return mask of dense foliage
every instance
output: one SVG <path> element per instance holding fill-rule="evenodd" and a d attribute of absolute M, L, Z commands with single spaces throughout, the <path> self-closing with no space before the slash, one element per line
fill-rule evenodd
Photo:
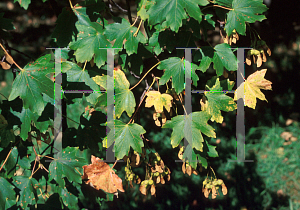
<path fill-rule="evenodd" d="M 236 100 L 243 100 L 246 106 L 255 109 L 256 99 L 267 100 L 260 89 L 271 90 L 271 82 L 265 79 L 266 69 L 253 72 L 239 87 L 235 85 L 237 74 L 244 76 L 243 68 L 238 70 L 236 50 L 240 36 L 250 35 L 252 49 L 247 51 L 246 64 L 260 67 L 266 60 L 266 54 L 271 55 L 271 51 L 250 24 L 265 19 L 264 13 L 268 8 L 259 0 L 181 0 L 177 1 L 141 0 L 136 1 L 137 14 L 133 15 L 130 10 L 124 10 L 113 1 L 87 0 L 80 3 L 63 9 L 58 17 L 56 28 L 51 36 L 54 40 L 52 48 L 62 48 L 58 56 L 56 50 L 49 54 L 44 55 L 22 68 L 12 57 L 6 40 L 11 39 L 9 31 L 14 29 L 13 22 L 0 13 L 1 59 L 2 70 L 12 70 L 15 76 L 9 98 L 1 103 L 0 154 L 2 159 L 0 168 L 0 209 L 19 207 L 23 209 L 55 205 L 59 208 L 77 209 L 88 207 L 90 202 L 100 205 L 102 201 L 117 199 L 118 191 L 126 193 L 126 188 L 137 184 L 141 193 L 155 195 L 157 186 L 170 180 L 171 170 L 164 162 L 148 136 L 149 129 L 142 122 L 151 120 L 155 126 L 172 129 L 169 145 L 181 148 L 174 151 L 182 161 L 182 171 L 188 175 L 201 173 L 206 174 L 202 189 L 205 197 L 214 199 L 219 194 L 227 195 L 226 183 L 218 178 L 210 164 L 210 158 L 219 157 L 215 146 L 209 145 L 207 138 L 217 138 L 215 130 L 208 122 L 223 123 L 222 112 L 234 112 L 237 107 Z M 199 101 L 192 101 L 196 111 L 189 112 L 185 107 L 186 95 L 186 69 L 191 69 L 192 90 L 204 90 Z M 67 105 L 84 102 L 86 109 L 80 114 L 80 121 L 75 128 L 67 125 Z M 125 162 L 108 165 L 105 161 L 106 148 L 112 148 L 116 158 Z M 214 47 L 207 36 L 215 28 L 220 23 L 220 41 Z M 116 66 L 113 71 L 113 77 L 109 75 L 108 49 L 114 48 Z M 120 178 L 114 164 L 125 164 L 125 176 Z M 113 6 L 128 14 L 128 18 L 114 16 Z M 179 48 L 192 48 L 192 61 L 185 58 L 184 50 Z M 215 76 L 203 82 L 204 74 L 214 68 Z M 57 56 L 60 58 L 61 76 L 55 72 Z M 109 81 L 114 81 L 114 98 L 109 93 Z M 20 5 L 26 10 L 31 0 L 19 1 Z M 146 116 L 144 109 L 152 109 L 152 117 Z M 62 92 L 61 106 L 57 97 L 57 90 Z M 62 80 L 61 88 L 54 85 L 58 78 Z M 85 90 L 85 94 L 69 92 L 73 90 Z M 114 108 L 112 111 L 107 104 L 114 100 Z M 107 122 L 107 117 L 113 112 L 114 119 Z M 234 97 L 229 96 L 228 91 L 236 90 Z M 139 174 L 133 170 L 137 167 L 143 169 Z M 57 116 L 61 116 L 63 120 L 57 124 Z M 188 145 L 183 146 L 183 139 L 187 139 Z M 61 143 L 62 152 L 55 147 Z M 62 142 L 58 142 L 59 136 L 62 136 Z M 59 199 L 60 203 L 52 204 Z M 132 80 L 135 84 L 131 88 Z M 135 90 L 140 87 L 141 92 Z M 188 127 L 186 121 L 191 122 Z"/>

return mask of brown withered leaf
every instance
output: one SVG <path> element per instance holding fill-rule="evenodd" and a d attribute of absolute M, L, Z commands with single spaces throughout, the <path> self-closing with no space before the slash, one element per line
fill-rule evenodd
<path fill-rule="evenodd" d="M 115 173 L 110 167 L 109 165 L 99 158 L 92 155 L 91 158 L 91 163 L 92 164 L 83 166 L 84 172 L 84 176 L 83 174 L 82 179 L 86 179 L 86 178 L 90 179 L 86 182 L 86 184 L 91 183 L 94 188 L 98 190 L 100 189 L 108 193 L 114 193 L 118 190 L 122 192 L 124 192 L 123 186 L 122 183 L 122 179 L 118 177 Z"/>

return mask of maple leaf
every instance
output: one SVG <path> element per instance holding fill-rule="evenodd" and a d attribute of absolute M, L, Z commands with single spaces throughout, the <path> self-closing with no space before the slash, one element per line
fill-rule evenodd
<path fill-rule="evenodd" d="M 222 88 L 218 77 L 215 84 L 211 89 L 210 87 L 210 91 L 205 93 L 205 95 L 207 99 L 207 101 L 205 105 L 205 111 L 211 115 L 211 122 L 216 121 L 217 123 L 221 123 L 223 122 L 223 118 L 221 114 L 221 110 L 224 111 L 231 111 L 235 110 L 237 106 L 236 105 L 234 101 L 231 97 L 225 95 L 225 93 L 221 92 L 223 88 Z"/>
<path fill-rule="evenodd" d="M 266 19 L 265 15 L 260 15 L 268 9 L 263 3 L 263 0 L 254 0 L 250 1 L 246 0 L 233 0 L 231 6 L 232 10 L 229 11 L 227 15 L 227 22 L 225 26 L 226 31 L 228 35 L 232 35 L 234 28 L 240 35 L 245 35 L 246 29 L 246 22 L 252 23 Z"/>
<path fill-rule="evenodd" d="M 130 85 L 130 84 L 126 77 L 124 72 L 118 68 L 114 68 L 115 93 L 116 94 L 111 97 L 114 97 L 115 105 L 115 114 L 116 118 L 120 118 L 123 112 L 126 111 L 128 116 L 131 117 L 135 109 L 136 104 L 133 92 L 129 89 Z M 106 82 L 108 77 L 109 76 L 106 75 L 102 76 L 97 76 L 92 78 L 96 83 L 97 84 L 106 89 L 107 89 L 107 85 Z M 106 104 L 107 98 L 107 93 L 102 94 L 104 95 L 99 96 L 98 101 L 98 102 L 103 101 L 98 105 L 102 104 Z"/>
<path fill-rule="evenodd" d="M 172 77 L 172 87 L 174 87 L 177 94 L 183 91 L 184 87 L 185 70 L 185 66 L 190 65 L 191 65 L 191 70 L 192 70 L 191 74 L 192 76 L 193 84 L 197 84 L 197 82 L 199 79 L 195 71 L 196 70 L 200 68 L 195 64 L 193 62 L 192 65 L 189 61 L 175 57 L 171 57 L 169 58 L 164 60 L 159 64 L 157 68 L 160 70 L 165 70 L 164 74 L 159 81 L 159 85 L 163 85 L 168 82 L 171 77 Z"/>
<path fill-rule="evenodd" d="M 268 90 L 272 90 L 271 84 L 273 83 L 265 79 L 264 78 L 267 69 L 264 69 L 260 71 L 257 71 L 249 76 L 236 90 L 235 93 L 234 100 L 239 100 L 237 99 L 243 98 L 244 100 L 245 106 L 255 109 L 256 105 L 256 98 L 267 101 L 264 94 L 259 90 L 261 89 Z"/>
<path fill-rule="evenodd" d="M 0 194 L 0 208 L 2 209 L 6 209 L 5 206 L 7 205 L 6 202 L 6 201 L 11 200 L 15 200 L 16 194 L 14 190 L 15 187 L 8 182 L 5 178 L 1 177 L 0 178 L 0 185 L 1 189 Z"/>
<path fill-rule="evenodd" d="M 46 54 L 48 55 L 43 56 L 38 59 L 33 63 L 27 64 L 20 72 L 15 79 L 12 86 L 12 90 L 9 97 L 9 101 L 13 100 L 19 96 L 23 101 L 24 107 L 25 109 L 29 108 L 33 113 L 37 113 L 39 116 L 43 112 L 45 105 L 42 94 L 47 94 L 52 100 L 54 96 L 54 90 L 53 81 L 46 76 L 54 72 L 54 62 L 51 62 L 51 54 Z"/>
<path fill-rule="evenodd" d="M 109 165 L 99 158 L 92 155 L 91 158 L 91 163 L 92 164 L 83 166 L 84 172 L 84 176 L 83 174 L 82 179 L 86 179 L 86 178 L 90 179 L 86 182 L 86 184 L 91 183 L 95 189 L 99 190 L 100 189 L 108 193 L 116 193 L 118 189 L 119 191 L 124 192 L 124 190 L 122 184 L 122 179 L 118 177 L 115 173 L 110 167 Z"/>
<path fill-rule="evenodd" d="M 117 23 L 109 24 L 106 28 L 106 29 L 104 33 L 107 38 L 111 41 L 115 40 L 114 44 L 114 48 L 122 48 L 124 42 L 124 48 L 125 48 L 128 55 L 130 55 L 137 52 L 139 42 L 144 43 L 146 43 L 146 38 L 141 34 L 143 33 L 138 33 L 136 36 L 135 33 L 137 30 L 137 28 L 131 25 L 130 24 L 127 20 L 123 18 L 121 23 Z M 119 50 L 115 50 L 116 53 Z"/>
<path fill-rule="evenodd" d="M 92 22 L 89 18 L 90 17 L 86 14 L 86 10 L 87 9 L 84 7 L 73 9 L 73 10 L 78 19 L 75 25 L 78 31 L 77 40 L 73 40 L 69 45 L 70 49 L 75 50 L 74 54 L 78 62 L 84 63 L 86 60 L 89 61 L 94 57 L 94 61 L 98 68 L 105 64 L 105 60 L 107 57 L 107 51 L 100 48 L 110 48 L 111 44 L 106 38 L 103 33 L 104 33 L 104 27 L 107 23 L 106 19 L 103 21 L 99 18 L 96 22 Z"/>
<path fill-rule="evenodd" d="M 162 24 L 162 22 L 166 22 L 165 24 L 169 26 L 171 30 L 176 32 L 177 33 L 179 29 L 182 25 L 182 20 L 187 18 L 189 16 L 188 15 L 194 18 L 200 23 L 202 20 L 202 13 L 199 7 L 200 4 L 200 6 L 204 6 L 210 3 L 206 0 L 191 0 L 161 1 L 156 0 L 154 5 L 148 10 L 149 19 L 149 23 L 152 25 L 158 24 L 156 23 Z M 148 16 L 143 16 L 144 18 Z"/>
<path fill-rule="evenodd" d="M 145 107 L 150 107 L 154 106 L 156 111 L 156 112 L 161 113 L 163 112 L 163 106 L 165 107 L 168 112 L 170 112 L 170 107 L 172 106 L 171 101 L 174 98 L 168 94 L 162 94 L 158 91 L 149 91 L 147 94 L 148 98 L 147 96 Z"/>
<path fill-rule="evenodd" d="M 188 142 L 192 145 L 192 148 L 194 148 L 200 151 L 203 151 L 203 144 L 204 140 L 202 134 L 202 133 L 209 137 L 214 137 L 215 139 L 216 135 L 213 128 L 206 122 L 212 117 L 206 112 L 200 111 L 202 112 L 193 112 L 186 116 L 182 115 L 179 115 L 167 121 L 165 125 L 161 128 L 171 128 L 174 130 L 173 131 L 170 138 L 172 147 L 174 148 L 178 146 L 183 138 L 186 138 Z M 185 130 L 185 120 L 190 120 L 191 122 L 191 128 L 186 133 Z"/>

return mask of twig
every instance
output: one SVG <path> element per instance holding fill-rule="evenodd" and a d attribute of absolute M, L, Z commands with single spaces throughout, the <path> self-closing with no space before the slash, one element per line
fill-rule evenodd
<path fill-rule="evenodd" d="M 126 13 L 128 13 L 128 11 L 124 9 L 116 3 L 115 4 L 114 0 L 110 0 L 115 6 L 123 12 Z"/>
<path fill-rule="evenodd" d="M 131 90 L 135 88 L 144 78 L 150 71 L 158 65 L 161 63 L 159 62 L 157 63 L 147 71 L 145 75 L 144 75 L 140 81 L 131 88 L 129 89 Z"/>
<path fill-rule="evenodd" d="M 152 83 L 147 90 L 148 91 L 144 94 L 143 92 L 144 96 L 140 101 L 140 102 L 134 114 L 130 120 L 127 124 L 129 124 L 133 119 L 136 114 L 144 99 L 146 95 L 146 94 L 150 89 L 154 83 L 155 81 L 155 80 L 154 78 Z"/>
<path fill-rule="evenodd" d="M 114 163 L 114 164 L 111 169 L 113 169 L 117 162 L 117 159 Z"/>
<path fill-rule="evenodd" d="M 158 90 L 159 92 L 159 83 L 157 77 L 156 78 L 152 72 L 152 75 L 151 75 L 155 80 L 157 82 Z"/>
<path fill-rule="evenodd" d="M 11 47 L 9 47 L 9 49 L 17 52 L 27 57 L 28 58 L 29 58 L 33 61 L 35 60 L 30 56 L 18 50 Z"/>
<path fill-rule="evenodd" d="M 1 93 L 0 94 L 1 95 L 7 100 L 9 99 L 4 95 Z"/>
<path fill-rule="evenodd" d="M 184 105 L 183 104 L 183 96 L 182 98 L 181 94 L 178 95 L 182 105 L 186 114 L 187 115 L 188 115 Z"/>
<path fill-rule="evenodd" d="M 132 19 L 130 5 L 129 0 L 126 0 L 127 7 L 128 11 L 128 18 L 131 25 L 133 24 Z"/>
<path fill-rule="evenodd" d="M 132 24 L 131 26 L 135 26 L 134 25 L 138 19 L 139 15 Z M 136 31 L 135 34 L 137 33 Z M 137 29 L 137 31 L 138 31 L 138 30 Z"/>
<path fill-rule="evenodd" d="M 143 20 L 141 20 L 137 29 L 133 36 L 136 37 L 140 28 L 141 24 L 142 24 Z M 137 17 L 135 21 L 139 18 Z"/>
<path fill-rule="evenodd" d="M 7 160 L 12 151 L 13 148 L 11 148 L 11 149 L 7 156 L 0 169 L 0 171 L 1 171 Z"/>
<path fill-rule="evenodd" d="M 70 6 L 73 11 L 73 6 L 71 2 L 71 0 L 69 0 Z"/>
<path fill-rule="evenodd" d="M 140 79 L 140 76 L 138 76 L 131 71 L 130 70 L 130 74 L 134 76 L 136 78 Z"/>

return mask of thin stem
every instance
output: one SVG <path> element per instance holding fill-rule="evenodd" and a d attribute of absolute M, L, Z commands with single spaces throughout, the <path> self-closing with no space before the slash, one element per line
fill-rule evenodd
<path fill-rule="evenodd" d="M 32 177 L 39 169 L 38 167 L 32 174 L 30 177 L 31 179 Z"/>
<path fill-rule="evenodd" d="M 73 6 L 71 2 L 71 0 L 69 0 L 70 6 L 73 11 Z"/>
<path fill-rule="evenodd" d="M 82 175 L 76 167 L 75 166 L 75 170 L 82 176 Z"/>
<path fill-rule="evenodd" d="M 152 75 L 152 76 L 155 80 L 157 82 L 158 90 L 159 92 L 159 85 L 158 78 L 154 76 L 153 72 Z"/>
<path fill-rule="evenodd" d="M 139 15 L 131 25 L 132 26 L 134 26 L 136 22 L 136 20 L 137 22 Z M 137 33 L 136 31 L 135 33 Z"/>
<path fill-rule="evenodd" d="M 114 164 L 111 169 L 113 169 L 117 162 L 117 159 L 114 163 Z"/>
<path fill-rule="evenodd" d="M 84 71 L 87 63 L 87 60 L 86 60 L 82 71 Z"/>
<path fill-rule="evenodd" d="M 139 31 L 141 25 L 143 21 L 141 20 L 137 29 L 133 36 L 136 37 Z M 138 19 L 137 17 L 136 21 Z"/>
<path fill-rule="evenodd" d="M 212 171 L 215 177 L 216 178 L 217 178 L 214 171 L 210 165 L 210 168 Z"/>
<path fill-rule="evenodd" d="M 218 5 L 214 5 L 212 6 L 222 8 L 228 10 L 234 10 L 232 8 L 228 8 L 223 6 Z"/>
<path fill-rule="evenodd" d="M 30 178 L 31 177 L 32 177 L 34 173 L 34 171 L 36 164 L 36 160 L 35 160 L 34 164 Z M 37 171 L 39 169 L 38 167 Z"/>
<path fill-rule="evenodd" d="M 7 100 L 9 99 L 4 95 L 1 93 L 0 94 L 1 95 Z"/>
<path fill-rule="evenodd" d="M 122 12 L 127 13 L 128 13 L 128 11 L 124 9 L 112 0 L 110 0 L 115 6 L 119 8 Z"/>
<path fill-rule="evenodd" d="M 66 116 L 62 114 L 63 117 L 65 117 L 70 120 L 78 124 L 78 125 L 81 124 L 77 122 Z"/>
<path fill-rule="evenodd" d="M 128 18 L 131 25 L 133 23 L 132 20 L 131 12 L 129 0 L 126 0 L 126 2 L 128 13 Z"/>
<path fill-rule="evenodd" d="M 31 58 L 29 59 L 34 60 L 32 57 L 18 50 L 11 47 L 8 48 L 11 50 L 13 50 L 27 57 L 27 58 Z"/>
<path fill-rule="evenodd" d="M 45 156 L 41 156 L 44 157 L 51 158 L 49 159 L 55 160 L 55 158 L 44 155 Z"/>
<path fill-rule="evenodd" d="M 181 94 L 178 95 L 182 105 L 184 109 L 186 115 L 188 115 L 184 105 L 183 104 L 183 96 L 182 98 Z"/>
<path fill-rule="evenodd" d="M 40 164 L 43 169 L 47 172 L 49 173 L 49 171 L 41 164 Z"/>
<path fill-rule="evenodd" d="M 135 88 L 144 78 L 150 71 L 158 65 L 161 63 L 159 62 L 156 64 L 147 71 L 146 73 L 141 79 L 138 83 L 131 88 L 129 89 L 131 90 Z"/>
<path fill-rule="evenodd" d="M 136 110 L 134 114 L 130 120 L 127 124 L 128 124 L 132 121 L 134 117 L 137 112 L 137 111 L 139 108 L 145 97 L 147 93 L 153 85 L 155 81 L 155 79 L 153 79 L 153 81 L 151 85 L 149 87 L 144 95 L 144 96 L 140 102 L 139 105 Z"/>
<path fill-rule="evenodd" d="M 1 171 L 7 160 L 12 151 L 13 148 L 11 148 L 11 149 L 7 156 L 0 169 L 0 171 Z"/>

